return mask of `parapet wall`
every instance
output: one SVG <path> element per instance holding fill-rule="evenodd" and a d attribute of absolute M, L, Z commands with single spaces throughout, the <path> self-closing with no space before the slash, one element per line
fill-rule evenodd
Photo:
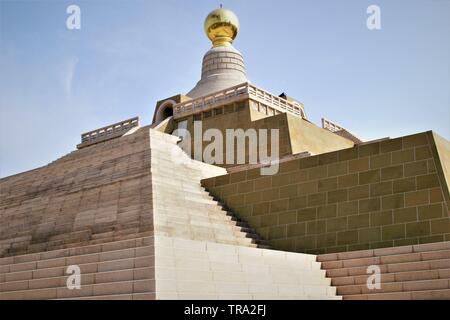
<path fill-rule="evenodd" d="M 449 156 L 446 148 L 436 148 L 435 135 L 430 131 L 409 136 L 361 145 L 346 149 L 281 163 L 279 173 L 272 176 L 261 176 L 259 169 L 252 169 L 203 180 L 203 185 L 253 227 L 277 249 L 300 252 L 317 253 L 348 251 L 450 240 L 449 199 L 448 187 L 442 165 Z M 444 144 L 439 140 L 439 147 Z"/>
<path fill-rule="evenodd" d="M 278 150 L 280 158 L 294 154 L 305 152 L 310 152 L 316 154 L 347 148 L 353 146 L 353 142 L 337 135 L 327 130 L 323 129 L 300 117 L 287 113 L 280 113 L 275 110 L 266 113 L 267 107 L 256 103 L 252 100 L 247 99 L 225 105 L 220 105 L 210 110 L 180 118 L 174 120 L 174 128 L 177 128 L 180 122 L 186 121 L 186 128 L 190 134 L 191 138 L 191 157 L 194 157 L 194 139 L 199 137 L 195 137 L 194 122 L 202 123 L 201 138 L 208 129 L 214 129 L 219 131 L 224 138 L 223 147 L 224 162 L 228 155 L 227 151 L 226 130 L 231 129 L 237 130 L 241 129 L 245 131 L 252 129 L 259 133 L 265 129 L 267 133 L 267 145 L 258 142 L 258 148 L 267 150 L 267 153 L 270 157 L 272 144 L 271 133 L 272 129 L 278 130 L 279 138 L 279 146 Z M 245 163 L 248 164 L 250 155 L 252 155 L 260 161 L 258 153 L 254 150 L 249 148 L 248 138 L 245 147 Z M 233 167 L 239 163 L 214 163 L 217 165 L 225 167 Z M 202 153 L 212 141 L 202 141 Z M 230 150 L 237 156 L 237 143 Z"/>

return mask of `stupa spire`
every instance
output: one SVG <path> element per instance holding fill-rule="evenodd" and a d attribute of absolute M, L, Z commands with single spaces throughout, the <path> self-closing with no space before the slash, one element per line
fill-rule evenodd
<path fill-rule="evenodd" d="M 213 47 L 224 46 L 230 46 L 237 35 L 239 31 L 239 21 L 236 15 L 231 11 L 227 9 L 222 8 L 220 4 L 220 8 L 215 10 L 208 14 L 205 20 L 204 25 L 205 32 L 208 38 L 212 41 Z"/>
<path fill-rule="evenodd" d="M 244 60 L 240 52 L 234 48 L 232 44 L 236 37 L 239 31 L 239 21 L 236 15 L 230 10 L 221 7 L 209 13 L 204 22 L 204 30 L 213 47 L 206 53 L 203 59 L 201 78 L 197 85 L 186 95 L 192 98 L 196 98 L 237 85 L 248 82 L 246 75 Z"/>

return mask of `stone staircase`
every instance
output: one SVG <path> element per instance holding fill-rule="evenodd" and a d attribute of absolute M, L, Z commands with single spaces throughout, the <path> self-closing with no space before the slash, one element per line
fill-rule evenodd
<path fill-rule="evenodd" d="M 180 138 L 150 129 L 150 140 L 152 156 L 151 162 L 153 205 L 155 234 L 182 238 L 208 241 L 254 247 L 264 244 L 262 239 L 250 228 L 234 216 L 208 193 L 200 184 L 201 179 L 226 173 L 225 169 L 193 160 L 186 155 L 182 149 L 176 145 Z"/>
<path fill-rule="evenodd" d="M 133 149 L 150 149 L 142 159 L 148 159 L 150 163 L 140 166 L 140 180 L 121 185 L 126 188 L 123 197 L 141 193 L 140 206 L 144 208 L 139 218 L 132 217 L 133 226 L 138 223 L 134 233 L 122 233 L 123 229 L 97 233 L 100 226 L 94 228 L 95 233 L 80 237 L 79 241 L 62 241 L 49 246 L 48 241 L 57 241 L 50 237 L 41 251 L 23 252 L 8 251 L 8 256 L 0 257 L 0 300 L 21 299 L 341 299 L 336 293 L 315 255 L 285 252 L 267 249 L 268 244 L 259 237 L 256 232 L 210 195 L 200 184 L 201 179 L 226 173 L 224 169 L 190 159 L 177 145 L 178 138 L 148 128 L 149 139 L 144 139 L 143 129 L 135 136 L 123 137 L 97 145 L 91 148 L 106 148 L 112 154 L 115 144 L 130 149 L 128 140 L 138 143 Z M 81 272 L 81 289 L 67 289 L 68 266 L 79 265 Z M 90 148 L 86 148 L 73 153 L 78 157 L 83 157 Z M 135 199 L 131 197 L 127 203 L 132 203 L 134 210 L 142 211 L 134 205 Z M 128 170 L 134 170 L 134 166 L 123 166 Z M 141 225 L 152 226 L 141 231 Z M 120 172 L 124 179 L 128 174 Z M 109 178 L 105 172 L 103 179 Z M 92 232 L 88 229 L 81 232 Z M 104 209 L 105 215 L 110 213 Z"/>
<path fill-rule="evenodd" d="M 240 227 L 242 232 L 245 232 L 247 237 L 253 239 L 253 241 L 257 246 L 259 248 L 267 249 L 271 249 L 270 242 L 264 239 L 244 220 L 239 217 L 224 203 L 215 197 L 209 192 L 210 197 L 214 200 L 218 202 L 218 203 L 226 213 L 235 224 Z"/>
<path fill-rule="evenodd" d="M 204 178 L 225 174 L 225 169 L 193 160 L 189 157 L 177 145 L 179 138 L 150 129 L 151 159 L 154 227 L 155 231 L 155 265 L 156 299 L 340 299 L 335 293 L 335 288 L 330 286 L 330 279 L 325 278 L 325 271 L 321 269 L 315 255 L 292 253 L 265 249 L 268 245 L 244 222 L 202 188 L 200 182 Z"/>
<path fill-rule="evenodd" d="M 318 261 L 322 263 L 322 268 L 326 271 L 326 275 L 332 279 L 331 284 L 337 287 L 337 294 L 348 300 L 397 299 L 401 300 L 450 299 L 450 241 L 444 242 L 396 247 L 340 253 L 318 255 Z M 379 266 L 381 273 L 381 288 L 369 290 L 366 283 L 368 278 L 367 268 L 372 265 Z"/>
<path fill-rule="evenodd" d="M 0 300 L 47 299 L 154 299 L 155 295 L 153 236 L 126 240 L 50 251 L 39 253 L 21 255 L 10 257 L 0 258 Z M 68 289 L 66 284 L 69 274 L 65 273 L 69 265 L 79 265 L 81 272 L 81 289 Z"/>
<path fill-rule="evenodd" d="M 315 255 L 293 253 L 287 252 L 211 242 L 159 236 L 155 236 L 155 257 L 156 299 L 223 299 L 236 300 L 265 299 L 269 300 L 278 299 L 341 299 L 336 293 L 336 288 L 330 286 L 330 279 L 325 277 L 325 271 L 321 269 Z"/>

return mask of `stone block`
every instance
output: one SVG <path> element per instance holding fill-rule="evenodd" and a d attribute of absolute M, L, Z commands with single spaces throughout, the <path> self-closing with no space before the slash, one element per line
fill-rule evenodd
<path fill-rule="evenodd" d="M 280 198 L 294 198 L 298 196 L 298 188 L 294 185 L 289 185 L 287 186 L 281 187 L 279 193 L 280 191 Z M 254 192 L 256 198 L 256 194 L 262 194 L 259 192 Z"/>
<path fill-rule="evenodd" d="M 331 232 L 342 231 L 347 229 L 347 217 L 339 217 L 337 218 L 327 219 L 326 222 L 326 230 L 327 232 Z"/>
<path fill-rule="evenodd" d="M 414 155 L 414 150 L 412 147 L 411 149 L 401 150 L 397 150 L 399 151 L 392 152 L 392 163 L 393 165 L 398 164 L 414 161 L 415 160 Z"/>
<path fill-rule="evenodd" d="M 298 210 L 297 215 L 297 221 L 300 222 L 306 221 L 313 220 L 317 218 L 317 215 L 316 208 L 308 208 L 306 209 L 302 209 Z"/>
<path fill-rule="evenodd" d="M 373 197 L 384 195 L 392 194 L 393 192 L 393 182 L 391 181 L 384 181 L 386 182 L 375 183 L 370 185 L 370 195 Z"/>
<path fill-rule="evenodd" d="M 268 214 L 270 215 L 265 215 L 261 216 L 261 227 L 267 227 L 274 226 L 278 224 L 278 215 L 272 214 Z"/>
<path fill-rule="evenodd" d="M 386 153 L 382 154 L 371 156 L 369 161 L 370 163 L 370 169 L 378 169 L 384 167 L 390 166 L 392 162 L 391 163 L 392 159 L 391 153 Z"/>
<path fill-rule="evenodd" d="M 382 238 L 381 227 L 371 227 L 369 228 L 362 228 L 358 230 L 359 240 L 359 242 L 364 243 L 368 243 L 372 242 L 381 241 Z"/>
<path fill-rule="evenodd" d="M 404 173 L 405 177 L 409 177 L 414 176 L 426 174 L 428 173 L 427 161 L 423 160 L 424 161 L 417 161 L 409 163 L 404 164 Z"/>
<path fill-rule="evenodd" d="M 359 199 L 368 198 L 370 194 L 369 195 L 370 186 L 368 185 L 361 185 L 363 186 L 359 186 L 351 188 L 348 189 L 348 194 L 349 200 L 355 200 Z"/>
<path fill-rule="evenodd" d="M 337 189 L 338 182 L 336 181 L 339 180 L 335 177 L 333 178 L 322 179 L 318 181 L 318 191 L 321 192 L 328 191 L 332 190 Z"/>
<path fill-rule="evenodd" d="M 375 170 L 371 170 L 359 173 L 359 184 L 363 185 L 364 184 L 375 183 L 380 181 L 380 170 L 376 169 Z"/>
<path fill-rule="evenodd" d="M 332 205 L 323 206 L 319 206 L 317 209 L 317 217 L 318 219 L 322 219 L 336 217 L 337 213 L 337 208 L 336 204 L 332 204 Z"/>
<path fill-rule="evenodd" d="M 428 190 L 420 190 L 422 191 L 417 191 L 405 193 L 405 206 L 409 207 L 410 206 L 414 206 L 423 204 L 427 204 L 429 201 L 429 195 Z"/>
<path fill-rule="evenodd" d="M 422 221 L 418 222 L 414 222 L 408 223 L 406 225 L 406 237 L 415 237 L 429 235 L 431 231 L 430 225 L 430 221 Z"/>
<path fill-rule="evenodd" d="M 301 183 L 297 185 L 298 189 L 298 194 L 300 195 L 304 195 L 318 192 L 318 185 L 317 181 L 310 181 L 312 182 Z"/>
<path fill-rule="evenodd" d="M 316 206 L 325 205 L 326 203 L 326 194 L 324 191 L 323 193 L 319 193 L 313 194 L 308 195 L 308 202 L 307 200 L 308 206 Z"/>
<path fill-rule="evenodd" d="M 359 178 L 357 173 L 353 173 L 355 174 L 352 174 L 340 176 L 338 178 L 337 186 L 339 189 L 351 187 L 358 185 L 358 178 Z"/>
<path fill-rule="evenodd" d="M 325 233 L 326 231 L 326 221 L 324 220 L 317 220 L 313 221 L 308 221 L 307 223 L 306 230 L 306 234 L 308 235 Z"/>
<path fill-rule="evenodd" d="M 253 179 L 252 181 L 240 182 L 238 185 L 238 192 L 241 193 L 245 193 L 252 192 L 254 189 L 254 184 Z"/>
<path fill-rule="evenodd" d="M 289 210 L 298 209 L 299 209 L 307 207 L 308 201 L 308 197 L 306 196 L 303 196 L 299 197 L 291 199 L 288 200 L 288 206 Z"/>
<path fill-rule="evenodd" d="M 431 151 L 429 146 L 425 145 L 425 146 L 416 147 L 415 150 L 415 159 L 418 160 L 428 159 L 432 157 Z"/>
<path fill-rule="evenodd" d="M 382 182 L 384 180 L 398 179 L 403 177 L 403 165 L 396 165 L 398 166 L 394 166 L 383 168 L 381 168 L 381 178 Z"/>
<path fill-rule="evenodd" d="M 375 212 L 371 213 L 370 216 L 370 225 L 373 227 L 380 226 L 389 225 L 393 223 L 393 213 L 390 209 L 389 211 Z"/>
<path fill-rule="evenodd" d="M 346 161 L 341 161 L 339 162 L 333 163 L 328 165 L 328 176 L 331 177 L 343 175 L 348 173 L 348 162 Z"/>
<path fill-rule="evenodd" d="M 382 197 L 382 210 L 384 210 L 400 208 L 404 207 L 404 194 L 393 194 L 395 195 L 386 196 Z"/>
<path fill-rule="evenodd" d="M 348 202 L 344 202 L 338 203 L 338 216 L 346 216 L 353 215 L 358 213 L 359 209 L 358 201 L 350 201 Z"/>
<path fill-rule="evenodd" d="M 370 223 L 370 215 L 368 214 L 360 214 L 358 215 L 349 216 L 348 219 L 348 228 L 351 229 L 356 229 L 365 227 L 369 227 Z"/>
<path fill-rule="evenodd" d="M 403 142 L 404 148 L 409 148 L 417 146 L 425 145 L 429 144 L 428 143 L 427 135 L 423 133 L 418 133 L 420 134 L 416 134 L 403 137 Z"/>
<path fill-rule="evenodd" d="M 419 190 L 428 188 L 432 188 L 439 187 L 440 185 L 439 180 L 437 174 L 427 174 L 429 175 L 425 175 L 417 176 L 417 189 Z"/>
<path fill-rule="evenodd" d="M 327 203 L 329 204 L 339 202 L 347 201 L 348 197 L 348 190 L 346 189 L 340 189 L 342 190 L 330 191 L 327 194 Z"/>
<path fill-rule="evenodd" d="M 376 143 L 371 143 L 363 145 L 361 145 L 358 147 L 359 157 L 362 157 L 375 155 L 379 154 L 380 150 L 380 146 L 379 142 L 374 142 Z"/>
<path fill-rule="evenodd" d="M 380 142 L 380 152 L 383 153 L 390 152 L 402 149 L 403 147 L 403 141 L 401 137 L 399 138 L 386 140 Z"/>
<path fill-rule="evenodd" d="M 283 200 L 278 200 L 270 202 L 270 213 L 274 213 L 278 212 L 285 211 L 288 209 L 288 203 L 286 200 L 282 199 Z"/>
<path fill-rule="evenodd" d="M 387 225 L 382 227 L 382 240 L 391 240 L 396 239 L 405 238 L 405 224 L 396 224 L 392 225 Z"/>
<path fill-rule="evenodd" d="M 349 160 L 349 164 L 348 165 L 349 169 L 349 173 L 351 173 L 369 170 L 369 157 L 364 157 L 362 158 L 355 159 L 353 160 Z"/>
<path fill-rule="evenodd" d="M 358 242 L 358 232 L 357 230 L 354 230 L 350 231 L 346 231 L 338 232 L 337 235 L 337 241 L 338 245 L 353 244 Z"/>
<path fill-rule="evenodd" d="M 447 216 L 446 218 L 433 220 L 431 222 L 431 233 L 434 234 L 441 234 L 446 233 L 446 234 L 450 233 L 450 220 Z"/>
<path fill-rule="evenodd" d="M 404 192 L 415 191 L 416 189 L 416 179 L 413 177 L 409 178 L 406 178 L 393 181 L 393 193 L 400 193 Z"/>
<path fill-rule="evenodd" d="M 418 214 L 419 220 L 423 220 L 440 218 L 444 216 L 444 213 L 442 203 L 438 203 L 436 204 L 426 205 L 418 207 Z"/>
<path fill-rule="evenodd" d="M 284 212 L 279 214 L 278 216 L 278 220 L 279 224 L 289 224 L 296 223 L 297 221 L 297 212 L 295 211 L 290 211 L 288 212 Z"/>
<path fill-rule="evenodd" d="M 365 212 L 369 212 L 376 211 L 380 210 L 381 206 L 380 202 L 380 198 L 372 198 L 368 199 L 365 199 L 359 200 L 359 212 L 363 213 Z"/>
<path fill-rule="evenodd" d="M 417 211 L 416 207 L 409 207 L 407 208 L 397 209 L 393 211 L 394 222 L 395 224 L 400 223 L 415 221 L 417 221 Z"/>

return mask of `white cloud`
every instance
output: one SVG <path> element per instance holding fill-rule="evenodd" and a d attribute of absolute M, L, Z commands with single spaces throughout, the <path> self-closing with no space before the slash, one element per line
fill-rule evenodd
<path fill-rule="evenodd" d="M 78 58 L 73 58 L 68 61 L 65 72 L 63 81 L 64 91 L 67 99 L 70 99 L 72 95 L 72 86 L 75 73 L 78 62 Z"/>

